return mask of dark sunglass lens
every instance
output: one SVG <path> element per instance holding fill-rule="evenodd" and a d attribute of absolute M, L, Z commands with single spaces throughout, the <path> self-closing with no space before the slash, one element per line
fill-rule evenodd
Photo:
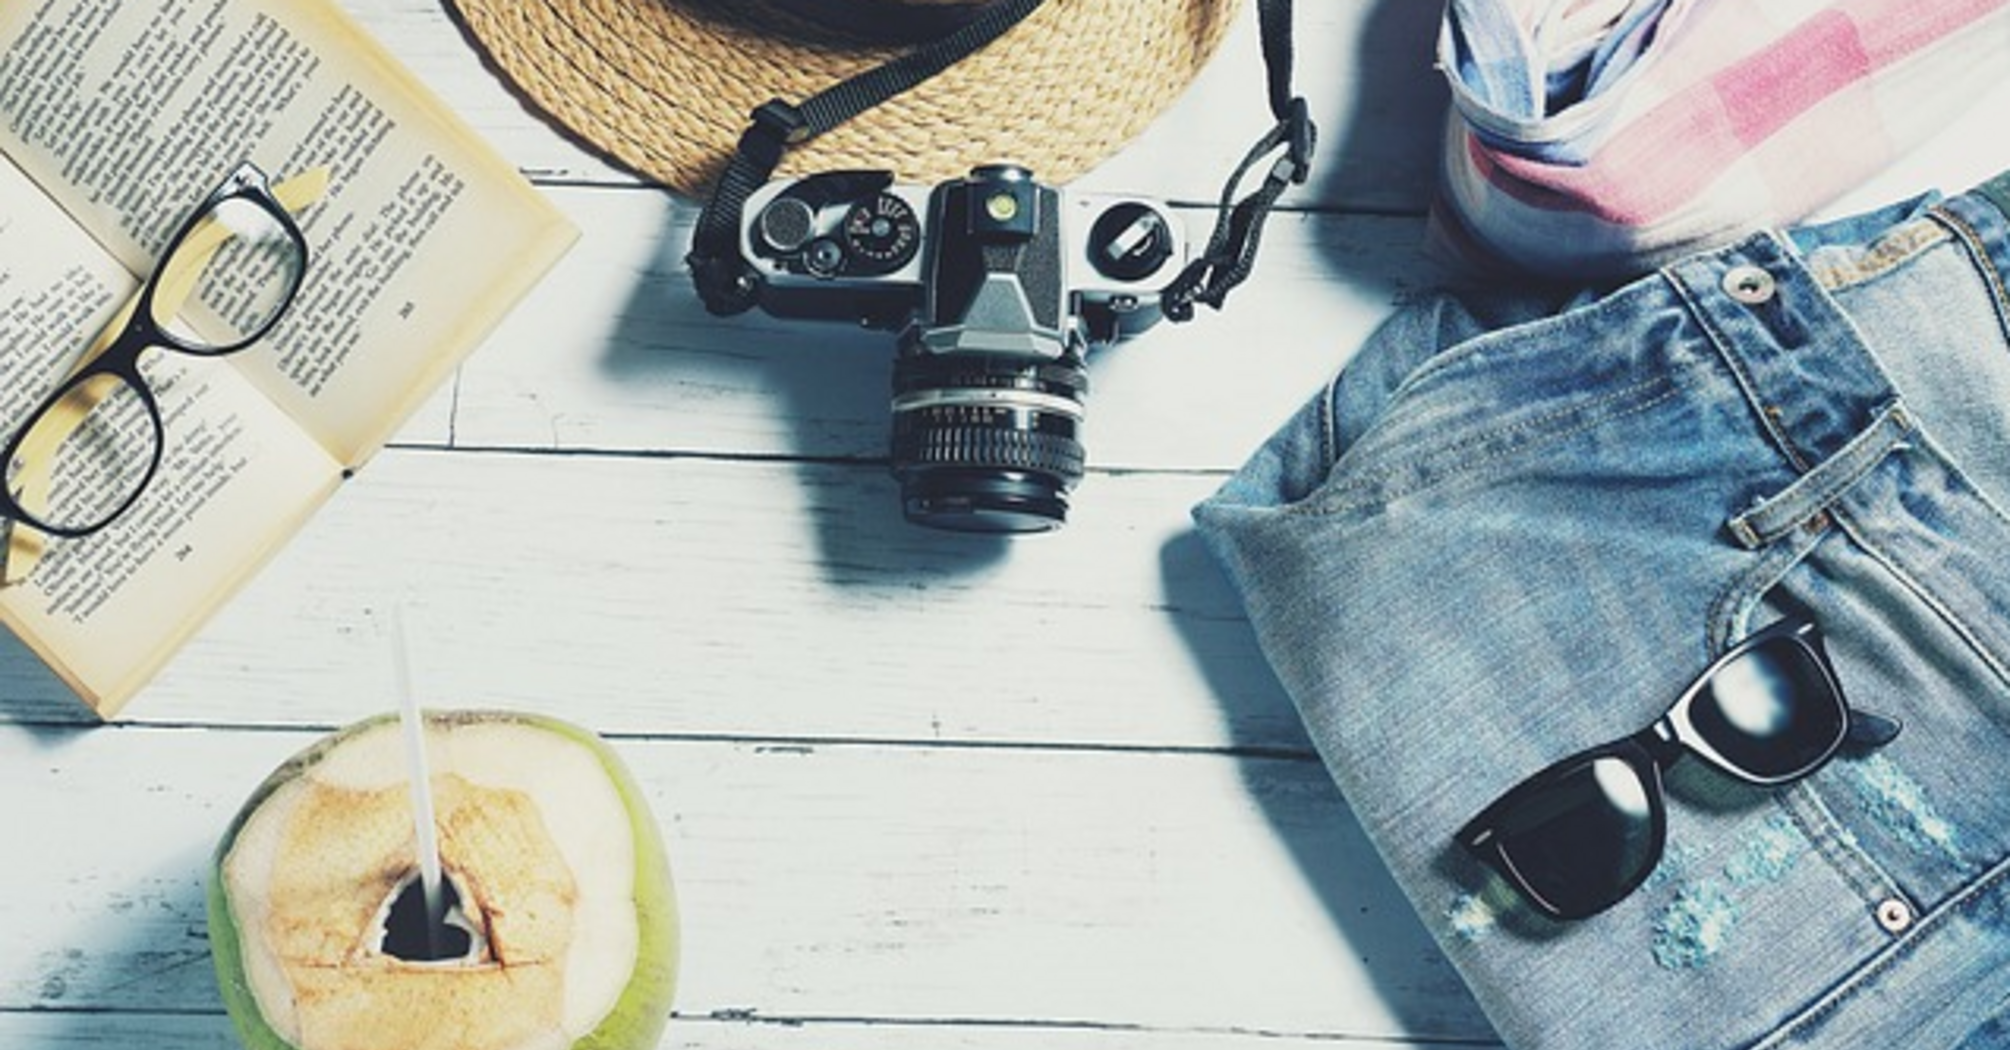
<path fill-rule="evenodd" d="M 1656 819 L 1658 787 L 1630 762 L 1608 755 L 1560 768 L 1529 785 L 1520 803 L 1502 817 L 1496 831 L 1500 853 L 1526 888 L 1551 910 L 1571 919 L 1603 910 L 1631 890 L 1656 863 L 1660 836 Z"/>
<path fill-rule="evenodd" d="M 1791 638 L 1777 638 L 1762 643 L 1721 667 L 1691 703 L 1690 720 L 1700 741 L 1740 771 L 1765 779 L 1791 778 L 1811 770 L 1832 752 L 1847 728 L 1848 715 L 1841 698 L 1814 652 Z"/>

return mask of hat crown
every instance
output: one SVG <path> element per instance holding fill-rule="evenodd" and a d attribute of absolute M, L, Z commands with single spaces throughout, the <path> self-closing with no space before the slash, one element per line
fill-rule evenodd
<path fill-rule="evenodd" d="M 931 38 L 942 38 L 941 24 L 972 26 L 1017 0 L 458 0 L 446 0 L 518 90 L 584 144 L 685 196 L 705 198 L 721 176 L 756 109 L 777 98 L 801 104 Z M 1131 140 L 1186 89 L 1226 34 L 1242 0 L 1047 0 L 992 43 L 955 61 L 947 70 L 790 149 L 778 170 L 786 175 L 835 170 L 891 171 L 907 183 L 931 183 L 966 176 L 974 163 L 1008 158 L 1058 185 L 1078 176 Z"/>
<path fill-rule="evenodd" d="M 857 39 L 879 43 L 910 43 L 946 35 L 969 21 L 997 0 L 765 0 L 771 6 L 805 22 Z"/>

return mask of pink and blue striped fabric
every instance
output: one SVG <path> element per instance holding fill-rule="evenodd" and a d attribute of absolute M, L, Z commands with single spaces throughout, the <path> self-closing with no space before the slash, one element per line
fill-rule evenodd
<path fill-rule="evenodd" d="M 1938 130 L 1976 94 L 2010 80 L 2010 0 L 1448 0 L 1437 57 L 1453 88 L 1442 175 L 1432 225 L 1432 250 L 1481 271 L 1508 269 L 1554 278 L 1599 279 L 1628 276 L 1755 228 L 1795 221 L 1832 201 Z M 2010 168 L 2010 128 L 1994 148 Z"/>

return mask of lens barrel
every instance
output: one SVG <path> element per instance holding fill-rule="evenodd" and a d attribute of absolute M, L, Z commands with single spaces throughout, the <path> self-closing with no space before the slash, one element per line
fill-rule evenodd
<path fill-rule="evenodd" d="M 965 532 L 1018 533 L 1054 530 L 1065 522 L 1069 492 L 1082 478 L 1085 455 L 1079 436 L 1088 379 L 1080 359 L 1072 354 L 1058 360 L 1040 361 L 984 354 L 935 355 L 909 350 L 896 358 L 893 383 L 891 459 L 907 520 L 922 525 Z"/>

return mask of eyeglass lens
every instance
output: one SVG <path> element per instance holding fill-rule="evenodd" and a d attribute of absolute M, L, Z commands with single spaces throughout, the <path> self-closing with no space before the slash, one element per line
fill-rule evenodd
<path fill-rule="evenodd" d="M 119 513 L 146 482 L 155 464 L 160 437 L 155 415 L 139 391 L 118 374 L 97 373 L 76 384 L 47 411 L 34 418 L 32 429 L 20 431 L 18 425 L 7 430 L 22 433 L 19 451 L 6 465 L 6 489 L 20 506 L 55 529 L 91 529 Z"/>
<path fill-rule="evenodd" d="M 151 302 L 156 326 L 171 332 L 180 349 L 192 352 L 225 352 L 237 349 L 265 334 L 288 304 L 306 263 L 302 251 L 276 215 L 252 200 L 235 196 L 218 202 L 177 245 L 173 254 L 161 263 L 161 287 Z"/>
<path fill-rule="evenodd" d="M 37 526 L 76 535 L 100 528 L 125 509 L 149 481 L 160 458 L 163 431 L 158 409 L 127 374 L 85 371 L 44 412 L 36 398 L 0 394 L 0 434 L 22 435 L 4 469 L 7 492 Z M 194 354 L 223 354 L 244 348 L 271 329 L 298 287 L 306 262 L 302 247 L 276 215 L 252 199 L 226 196 L 193 220 L 156 267 L 147 301 L 150 320 L 167 348 Z"/>

